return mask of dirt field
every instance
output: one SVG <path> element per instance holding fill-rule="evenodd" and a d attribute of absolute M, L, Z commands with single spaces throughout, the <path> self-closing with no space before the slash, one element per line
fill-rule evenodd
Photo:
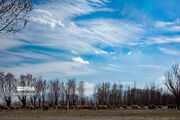
<path fill-rule="evenodd" d="M 176 110 L 73 110 L 63 111 L 51 110 L 47 111 L 37 110 L 6 110 L 4 111 L 0 111 L 0 120 L 180 120 L 180 111 Z"/>

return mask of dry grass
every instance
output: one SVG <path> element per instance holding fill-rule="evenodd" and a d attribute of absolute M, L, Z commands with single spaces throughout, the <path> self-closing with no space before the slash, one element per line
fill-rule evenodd
<path fill-rule="evenodd" d="M 40 110 L 10 110 L 0 111 L 0 116 L 27 116 L 25 117 L 32 116 L 51 116 L 55 117 L 62 116 L 105 116 L 109 117 L 113 116 L 120 117 L 179 117 L 180 119 L 180 110 L 147 110 L 149 109 L 141 110 L 121 110 L 123 109 L 117 110 L 70 110 L 66 111 L 56 110 L 43 111 L 39 109 Z"/>

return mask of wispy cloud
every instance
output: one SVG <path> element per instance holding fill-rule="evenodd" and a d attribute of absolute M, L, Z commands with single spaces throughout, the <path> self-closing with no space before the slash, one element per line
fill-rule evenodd
<path fill-rule="evenodd" d="M 109 0 L 73 0 L 61 1 L 62 0 L 50 3 L 44 5 L 36 6 L 30 17 L 30 21 L 26 28 L 22 31 L 16 34 L 14 40 L 9 39 L 5 39 L 1 40 L 0 50 L 7 50 L 1 53 L 5 58 L 1 59 L 3 66 L 1 65 L 2 71 L 8 72 L 12 72 L 16 74 L 26 73 L 41 74 L 59 74 L 68 76 L 77 75 L 82 75 L 92 73 L 92 70 L 86 67 L 86 64 L 89 64 L 89 61 L 85 61 L 80 57 L 72 58 L 65 59 L 68 61 L 63 61 L 65 56 L 64 55 L 62 59 L 56 53 L 55 57 L 54 54 L 45 52 L 47 51 L 42 52 L 36 51 L 35 52 L 19 48 L 17 52 L 8 50 L 11 48 L 18 47 L 25 44 L 22 40 L 26 42 L 26 45 L 35 46 L 45 46 L 46 48 L 50 48 L 62 50 L 67 50 L 70 52 L 78 54 L 87 53 L 91 53 L 96 54 L 95 50 L 100 50 L 93 46 L 94 42 L 91 42 L 89 37 L 87 41 L 83 38 L 87 38 L 82 34 L 88 34 L 88 27 L 82 27 L 82 22 L 77 21 L 73 21 L 72 18 L 83 15 L 89 14 L 93 12 L 100 11 L 107 11 L 111 12 L 113 9 L 103 7 Z M 8 67 L 4 66 L 7 61 Z M 71 56 L 69 52 L 63 54 L 67 54 Z M 13 60 L 8 60 L 8 58 L 13 58 Z M 75 62 L 69 62 L 69 60 L 73 60 Z M 15 65 L 16 62 L 22 62 L 19 63 Z M 87 22 L 83 24 L 88 24 Z"/>
<path fill-rule="evenodd" d="M 21 46 L 25 44 L 25 43 L 22 42 L 12 38 L 13 37 L 1 37 L 0 49 L 1 51 L 4 50 L 11 49 L 12 48 Z"/>
<path fill-rule="evenodd" d="M 136 65 L 136 67 L 141 68 L 146 68 L 155 69 L 159 69 L 165 66 L 157 65 L 153 65 L 143 64 L 141 65 Z"/>
<path fill-rule="evenodd" d="M 180 36 L 176 35 L 178 36 L 173 36 L 169 37 L 167 36 L 153 37 L 148 38 L 148 41 L 145 43 L 150 44 L 155 44 L 155 43 L 159 44 L 172 43 L 180 43 Z"/>
<path fill-rule="evenodd" d="M 180 56 L 180 51 L 173 50 L 171 49 L 163 48 L 159 47 L 158 49 L 162 52 L 166 54 L 173 55 Z"/>
<path fill-rule="evenodd" d="M 98 54 L 108 54 L 108 52 L 101 50 L 95 50 L 95 53 Z"/>
<path fill-rule="evenodd" d="M 110 65 L 104 67 L 102 68 L 109 71 L 113 71 L 120 72 L 121 71 L 122 73 L 123 69 L 122 71 L 123 67 L 118 65 L 112 64 L 108 64 Z"/>
<path fill-rule="evenodd" d="M 103 15 L 113 11 L 115 13 L 113 8 L 109 8 L 105 5 L 111 2 L 108 0 L 59 0 L 57 1 L 52 1 L 47 4 L 42 4 L 34 6 L 35 8 L 30 16 L 29 23 L 24 30 L 17 33 L 13 40 L 10 38 L 1 40 L 0 49 L 1 60 L 0 66 L 2 71 L 9 72 L 13 72 L 17 74 L 24 73 L 28 73 L 50 75 L 59 77 L 58 75 L 66 76 L 79 75 L 86 75 L 94 72 L 89 67 L 100 69 L 101 72 L 115 73 L 116 72 L 130 72 L 134 74 L 138 74 L 138 69 L 150 69 L 155 70 L 155 68 L 159 68 L 161 66 L 153 65 L 152 61 L 148 55 L 145 55 L 149 48 L 145 49 L 144 46 L 151 47 L 155 44 L 180 43 L 180 38 L 179 33 L 173 34 L 179 31 L 179 20 L 168 22 L 162 21 L 156 22 L 154 26 L 147 28 L 145 24 L 141 25 L 129 20 L 117 17 L 116 19 L 110 17 L 104 16 Z M 163 53 L 177 55 L 179 54 L 178 49 L 169 51 L 161 49 Z M 128 14 L 134 16 L 140 11 L 133 11 L 132 15 L 127 9 L 129 7 L 125 6 L 124 15 Z M 135 50 L 141 51 L 141 49 L 145 50 L 140 54 L 136 54 Z M 121 66 L 115 62 L 122 62 Z M 98 11 L 98 16 L 96 14 L 92 14 Z M 99 17 L 99 13 L 103 14 Z M 59 51 L 56 54 L 55 51 Z"/>
<path fill-rule="evenodd" d="M 16 65 L 7 68 L 3 68 L 2 66 L 1 70 L 5 72 L 11 72 L 17 75 L 29 73 L 33 74 L 46 76 L 46 74 L 50 74 L 48 75 L 55 74 L 59 74 L 58 78 L 59 77 L 70 76 L 74 76 L 90 74 L 94 71 L 88 68 L 84 65 L 79 63 L 74 62 L 70 62 L 62 61 L 60 62 L 52 62 L 36 64 L 22 64 L 19 66 L 14 66 Z"/>
<path fill-rule="evenodd" d="M 176 19 L 175 21 L 171 22 L 169 22 L 159 21 L 155 23 L 155 27 L 158 28 L 162 29 L 167 31 L 178 32 L 180 31 L 180 19 Z"/>
<path fill-rule="evenodd" d="M 109 0 L 104 1 L 106 0 L 68 0 L 66 1 L 60 1 L 52 2 L 47 5 L 48 4 L 41 6 L 37 6 L 37 9 L 35 9 L 33 15 L 32 13 L 31 19 L 32 21 L 41 23 L 42 24 L 46 24 L 53 28 L 57 25 L 64 27 L 64 23 L 63 25 L 62 21 L 67 21 L 74 17 L 83 15 L 98 11 L 108 11 L 112 12 L 114 10 L 110 8 L 105 8 L 101 6 L 104 6 L 108 1 Z"/>
<path fill-rule="evenodd" d="M 93 19 L 91 20 L 75 21 L 67 22 L 65 23 L 65 27 L 58 27 L 53 30 L 52 29 L 37 29 L 35 28 L 40 28 L 38 24 L 34 25 L 35 26 L 32 33 L 26 32 L 22 34 L 19 34 L 20 38 L 26 38 L 34 44 L 41 46 L 45 46 L 54 48 L 59 49 L 65 49 L 71 52 L 78 54 L 91 53 L 89 54 L 106 53 L 102 51 L 95 45 L 100 44 L 102 45 L 100 46 L 112 46 L 114 47 L 122 45 L 126 45 L 130 46 L 136 44 L 140 41 L 141 36 L 144 32 L 144 30 L 139 26 L 135 24 L 123 22 L 119 20 L 107 19 Z M 43 34 L 39 33 L 38 30 L 42 31 Z M 38 37 L 35 33 L 37 33 L 38 32 Z"/>
<path fill-rule="evenodd" d="M 178 19 L 174 20 L 176 21 L 158 21 L 154 23 L 154 27 L 152 29 L 154 30 L 151 32 L 155 32 L 157 34 L 151 33 L 151 35 L 146 36 L 146 40 L 147 39 L 145 42 L 147 45 L 152 44 L 161 44 L 176 43 L 180 43 L 180 38 L 179 34 L 180 30 L 180 20 Z"/>
<path fill-rule="evenodd" d="M 56 49 L 64 49 L 77 55 L 78 54 L 107 54 L 106 51 L 102 51 L 97 45 L 100 44 L 104 47 L 108 46 L 133 45 L 138 45 L 142 34 L 145 32 L 141 26 L 136 24 L 130 23 L 124 21 L 113 19 L 100 19 L 100 18 L 84 20 L 73 20 L 71 19 L 80 16 L 89 14 L 98 11 L 105 11 L 111 8 L 105 8 L 105 4 L 109 2 L 108 0 L 69 0 L 67 1 L 63 1 L 53 2 L 49 4 L 45 5 L 37 6 L 31 15 L 30 19 L 31 21 L 23 32 L 16 35 L 16 39 L 22 39 L 29 42 L 29 44 L 39 46 L 43 46 L 50 47 Z M 102 8 L 107 9 L 106 10 L 102 10 Z"/>

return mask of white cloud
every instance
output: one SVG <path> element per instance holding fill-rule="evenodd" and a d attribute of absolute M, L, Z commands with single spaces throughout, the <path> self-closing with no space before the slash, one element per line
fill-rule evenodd
<path fill-rule="evenodd" d="M 65 26 L 62 22 L 61 20 L 55 18 L 52 13 L 46 10 L 40 9 L 35 9 L 34 12 L 30 18 L 30 20 L 35 21 L 33 22 L 37 22 L 41 24 L 46 24 L 50 26 L 52 28 L 53 28 L 57 25 L 60 25 L 61 27 L 65 27 Z"/>
<path fill-rule="evenodd" d="M 78 62 L 84 64 L 89 64 L 89 61 L 85 61 L 80 57 L 76 57 L 71 59 L 76 62 Z"/>
<path fill-rule="evenodd" d="M 118 65 L 113 64 L 109 64 L 108 66 L 103 67 L 103 69 L 110 71 L 122 72 L 123 71 L 122 68 L 124 68 Z"/>
<path fill-rule="evenodd" d="M 173 26 L 169 28 L 166 29 L 170 31 L 175 31 L 176 32 L 180 31 L 180 26 Z"/>
<path fill-rule="evenodd" d="M 103 19 L 79 20 L 73 21 L 72 18 L 86 14 L 89 14 L 103 9 L 100 8 L 107 8 L 103 5 L 109 1 L 99 0 L 76 0 L 72 1 L 72 0 L 67 1 L 63 1 L 60 5 L 58 2 L 51 3 L 43 6 L 36 6 L 36 8 L 32 14 L 31 18 L 34 22 L 28 24 L 24 32 L 17 34 L 17 38 L 26 40 L 31 42 L 31 44 L 39 46 L 44 46 L 53 48 L 58 49 L 64 49 L 69 51 L 75 54 L 83 54 L 87 53 L 94 54 L 107 54 L 107 52 L 101 50 L 95 45 L 100 44 L 104 47 L 109 46 L 132 45 L 137 45 L 138 41 L 140 40 L 141 36 L 145 31 L 143 30 L 142 26 L 131 23 L 127 23 L 120 20 L 110 19 Z M 49 26 L 53 29 L 49 29 L 48 27 Z"/>
<path fill-rule="evenodd" d="M 100 50 L 93 45 L 100 44 L 106 46 L 114 46 L 125 45 L 129 45 L 129 42 L 134 42 L 139 41 L 140 37 L 140 34 L 143 34 L 143 30 L 135 25 L 126 23 L 124 23 L 118 20 L 104 19 L 93 19 L 93 20 L 74 22 L 72 26 L 72 24 L 65 25 L 67 26 L 61 30 L 61 28 L 59 33 L 54 33 L 53 36 L 48 33 L 47 34 L 51 39 L 51 43 L 45 44 L 43 45 L 46 45 L 58 48 L 63 48 L 69 50 L 69 49 L 75 51 L 79 53 L 92 53 L 101 54 L 101 53 L 105 54 L 108 52 Z"/>
<path fill-rule="evenodd" d="M 83 35 L 85 35 L 89 37 L 90 40 L 91 38 L 91 42 L 95 42 L 102 43 L 106 45 L 112 46 L 116 46 L 124 44 L 128 45 L 129 42 L 135 42 L 139 40 L 140 36 L 140 35 L 144 33 L 144 31 L 140 26 L 123 22 L 119 20 L 107 19 L 94 19 L 96 20 L 87 21 L 83 21 L 81 22 L 84 27 L 82 30 L 85 30 Z"/>
<path fill-rule="evenodd" d="M 79 20 L 73 21 L 72 18 L 75 17 L 92 13 L 93 12 L 100 11 L 106 7 L 102 5 L 109 1 L 101 0 L 91 0 L 91 2 L 88 0 L 68 0 L 60 4 L 54 2 L 54 3 L 48 5 L 42 6 L 38 6 L 32 14 L 31 20 L 35 21 L 29 23 L 26 28 L 23 32 L 17 33 L 16 38 L 21 39 L 27 41 L 28 45 L 43 46 L 50 48 L 65 50 L 69 51 L 74 54 L 88 54 L 86 53 L 95 54 L 108 54 L 107 52 L 102 50 L 96 46 L 100 44 L 103 47 L 111 46 L 114 47 L 118 47 L 122 45 L 133 45 L 138 44 L 142 34 L 145 32 L 141 26 L 136 24 L 124 22 L 120 20 L 114 19 L 103 19 Z M 76 57 L 72 59 L 76 62 L 68 63 L 70 62 L 54 62 L 38 64 L 22 64 L 19 66 L 15 66 L 8 68 L 3 68 L 4 71 L 12 71 L 16 73 L 32 72 L 33 73 L 48 73 L 48 74 L 52 73 L 61 72 L 65 75 L 72 75 L 81 74 L 76 70 L 73 71 L 71 68 L 80 63 L 89 64 L 89 61 L 85 61 L 80 57 Z M 43 55 L 43 53 L 35 54 L 37 53 L 29 52 L 30 53 L 25 52 L 20 54 L 15 53 L 16 56 L 39 58 L 46 58 L 46 55 Z M 111 65 L 106 68 L 107 69 L 117 71 L 119 71 L 119 68 Z M 49 29 L 49 25 L 52 29 Z M 107 8 L 103 10 L 108 10 Z M 87 70 L 87 68 L 83 68 Z"/>
<path fill-rule="evenodd" d="M 22 58 L 17 56 L 11 55 L 0 54 L 1 58 L 0 60 L 0 64 L 1 68 L 3 66 L 9 66 L 13 64 L 18 62 L 22 62 L 24 60 Z"/>
<path fill-rule="evenodd" d="M 109 54 L 105 51 L 101 50 L 95 50 L 95 53 L 98 54 Z"/>
<path fill-rule="evenodd" d="M 39 13 L 43 13 L 51 17 L 52 17 L 52 15 L 49 11 L 41 9 L 34 9 L 34 11 Z"/>
<path fill-rule="evenodd" d="M 158 34 L 160 31 L 160 35 L 157 37 L 147 37 L 147 39 L 146 43 L 149 44 L 158 44 L 173 43 L 180 43 L 180 38 L 179 34 L 175 34 L 170 36 L 164 35 L 162 35 L 164 31 L 166 34 L 166 32 L 170 33 L 173 32 L 171 33 L 176 33 L 180 32 L 180 19 L 176 19 L 175 21 L 167 22 L 163 21 L 159 21 L 155 22 L 154 26 L 155 26 L 154 32 L 155 30 Z"/>
<path fill-rule="evenodd" d="M 155 27 L 158 28 L 169 31 L 174 32 L 179 32 L 180 30 L 180 20 L 178 19 L 174 20 L 176 21 L 170 22 L 159 21 L 155 23 Z"/>
<path fill-rule="evenodd" d="M 136 65 L 136 67 L 143 68 L 152 68 L 159 69 L 165 66 L 157 65 L 151 65 L 143 64 L 141 65 Z"/>
<path fill-rule="evenodd" d="M 147 44 L 153 44 L 158 43 L 159 44 L 172 43 L 180 43 L 180 36 L 175 36 L 169 37 L 162 36 L 158 37 L 152 37 L 148 38 Z"/>
<path fill-rule="evenodd" d="M 4 50 L 11 49 L 12 48 L 21 46 L 25 44 L 25 43 L 22 42 L 12 38 L 8 38 L 7 36 L 7 38 L 1 37 L 1 39 L 0 50 Z"/>
<path fill-rule="evenodd" d="M 36 45 L 50 47 L 58 49 L 64 49 L 77 54 L 91 53 L 92 54 L 107 54 L 107 52 L 99 49 L 100 48 L 95 47 L 96 44 L 100 44 L 104 46 L 114 46 L 125 45 L 129 45 L 130 41 L 132 43 L 140 40 L 141 35 L 139 34 L 143 34 L 143 30 L 142 28 L 135 25 L 122 22 L 123 21 L 108 19 L 92 19 L 94 20 L 89 20 L 73 22 L 67 22 L 64 28 L 62 27 L 58 27 L 53 30 L 41 27 L 38 24 L 37 26 L 33 28 L 33 32 L 29 33 L 28 30 L 26 33 L 20 34 L 19 33 L 19 38 L 27 38 L 27 40 Z M 40 29 L 41 33 L 39 32 L 38 32 Z"/>
<path fill-rule="evenodd" d="M 163 27 L 169 25 L 173 25 L 175 23 L 173 22 L 169 22 L 159 21 L 155 23 L 155 26 L 158 27 Z"/>
<path fill-rule="evenodd" d="M 180 56 L 180 51 L 173 50 L 165 48 L 163 48 L 159 47 L 158 49 L 162 52 L 166 54 L 173 55 Z"/>
<path fill-rule="evenodd" d="M 126 88 L 124 87 L 129 86 L 135 85 L 133 84 L 136 82 L 125 81 L 121 81 L 123 82 L 111 82 L 111 84 L 115 84 L 114 83 L 118 84 L 122 84 L 125 90 Z"/>
<path fill-rule="evenodd" d="M 47 53 L 42 53 L 44 54 L 40 53 L 42 54 L 38 53 L 25 50 L 21 50 L 20 52 L 15 52 L 5 51 L 2 53 L 9 55 L 6 57 L 11 56 L 13 56 L 24 57 L 28 59 L 30 58 L 37 59 L 51 59 L 51 57 L 47 55 L 45 54 Z"/>
<path fill-rule="evenodd" d="M 90 82 L 85 82 L 85 92 L 86 96 L 88 96 L 93 95 L 94 89 L 95 84 L 89 83 Z"/>
<path fill-rule="evenodd" d="M 39 6 L 35 6 L 37 7 L 34 11 L 31 17 L 31 20 L 35 22 L 38 22 L 42 24 L 47 24 L 52 28 L 53 28 L 57 25 L 61 25 L 63 27 L 66 25 L 62 24 L 62 21 L 70 20 L 73 17 L 82 15 L 87 14 L 98 11 L 113 11 L 112 9 L 108 8 L 102 8 L 100 7 L 104 6 L 107 1 L 101 0 L 71 0 L 63 1 L 59 0 L 59 1 L 49 3 L 44 5 Z"/>
<path fill-rule="evenodd" d="M 31 20 L 36 22 L 37 21 L 42 24 L 47 24 L 52 28 L 54 28 L 56 24 L 56 20 L 49 18 L 44 19 L 42 18 L 31 17 Z"/>
<path fill-rule="evenodd" d="M 73 76 L 84 75 L 93 73 L 93 70 L 92 70 L 88 68 L 82 64 L 74 62 L 68 62 L 63 61 L 59 62 L 51 62 L 47 63 L 33 64 L 22 64 L 18 66 L 12 66 L 7 68 L 3 68 L 2 66 L 1 70 L 5 72 L 11 72 L 15 74 L 16 75 L 25 74 L 29 73 L 33 74 L 46 76 L 46 74 L 51 75 L 51 74 L 58 75 L 62 77 L 67 76 Z M 51 77 L 53 77 L 52 75 Z"/>
<path fill-rule="evenodd" d="M 132 55 L 132 52 L 128 52 L 127 56 L 128 54 L 128 56 Z"/>

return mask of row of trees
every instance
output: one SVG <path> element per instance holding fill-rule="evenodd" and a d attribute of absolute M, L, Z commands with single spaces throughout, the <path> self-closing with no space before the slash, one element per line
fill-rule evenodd
<path fill-rule="evenodd" d="M 39 107 L 44 106 L 47 102 L 49 106 L 56 106 L 60 103 L 62 105 L 68 105 L 70 106 L 80 104 L 85 104 L 85 93 L 84 82 L 82 82 L 82 81 L 77 84 L 75 79 L 68 80 L 68 82 L 66 83 L 58 81 L 60 80 L 55 80 L 47 82 L 47 81 L 42 79 L 42 77 L 37 78 L 32 76 L 31 74 L 23 75 L 21 75 L 19 80 L 15 78 L 13 74 L 12 73 L 8 73 L 5 75 L 4 73 L 0 73 L 0 90 L 1 94 L 0 95 L 2 99 L 6 104 L 9 108 L 12 102 L 12 101 L 18 98 L 20 102 L 21 102 L 23 107 L 25 107 L 27 103 L 27 101 L 30 102 L 33 106 L 37 106 L 37 102 Z M 35 94 L 34 94 L 30 96 L 29 95 L 28 93 L 18 94 L 15 95 L 14 92 L 17 93 L 18 93 L 17 88 L 19 86 L 26 87 L 26 86 L 35 88 Z"/>
<path fill-rule="evenodd" d="M 164 91 L 162 88 L 156 87 L 154 83 L 152 83 L 149 87 L 147 86 L 146 85 L 144 89 L 138 89 L 135 84 L 133 87 L 127 86 L 123 87 L 123 86 L 124 85 L 115 83 L 111 85 L 110 83 L 102 83 L 97 85 L 96 85 L 94 94 L 95 102 L 98 106 L 99 104 L 102 105 L 148 105 L 152 104 L 156 105 L 160 105 L 175 104 L 175 97 L 167 91 Z"/>
<path fill-rule="evenodd" d="M 75 79 L 70 79 L 65 83 L 58 80 L 48 81 L 42 79 L 42 77 L 34 77 L 30 74 L 25 75 L 21 75 L 19 79 L 16 79 L 12 73 L 3 74 L 5 73 L 0 73 L 0 90 L 1 94 L 0 95 L 2 99 L 6 104 L 9 108 L 13 100 L 17 99 L 21 102 L 23 107 L 26 107 L 27 102 L 31 103 L 34 107 L 38 106 L 41 107 L 47 105 L 51 106 L 64 105 L 72 106 L 89 104 L 104 105 L 148 105 L 153 104 L 158 105 L 177 104 L 179 109 L 180 95 L 180 68 L 177 63 L 176 65 L 173 65 L 172 70 L 167 72 L 165 75 L 166 80 L 164 82 L 168 89 L 164 90 L 158 87 L 153 83 L 148 86 L 147 85 L 142 89 L 137 88 L 136 85 L 132 86 L 125 86 L 121 84 L 113 83 L 115 84 L 105 83 L 96 84 L 94 88 L 94 92 L 93 97 L 89 96 L 85 97 L 85 83 L 81 81 L 77 83 Z M 16 96 L 12 94 L 14 92 L 18 93 L 17 86 L 34 86 L 36 94 L 28 96 L 29 95 L 25 93 L 20 95 L 17 94 Z"/>

